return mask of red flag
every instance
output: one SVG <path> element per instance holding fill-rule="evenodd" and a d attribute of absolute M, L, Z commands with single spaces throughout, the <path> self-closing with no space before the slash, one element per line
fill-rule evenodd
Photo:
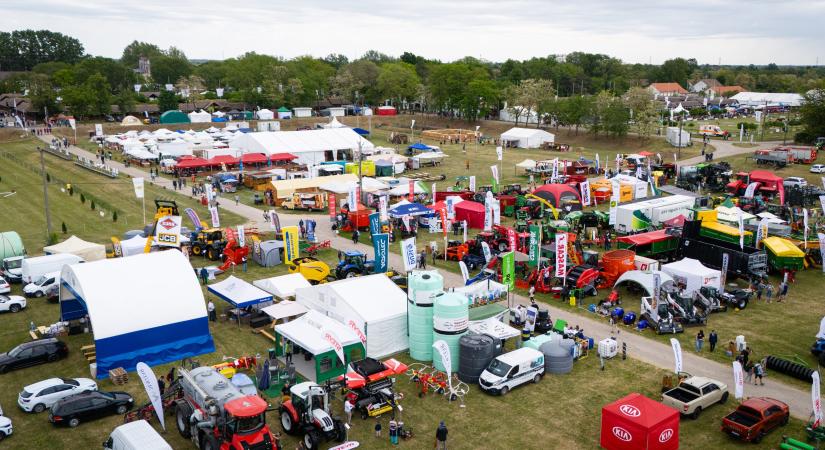
<path fill-rule="evenodd" d="M 409 183 L 409 188 L 408 201 L 413 202 L 414 198 L 414 190 L 415 182 L 414 180 L 410 180 Z"/>
<path fill-rule="evenodd" d="M 443 233 L 446 238 L 447 235 L 447 223 L 446 212 L 444 208 L 442 208 L 438 210 L 442 224 Z"/>

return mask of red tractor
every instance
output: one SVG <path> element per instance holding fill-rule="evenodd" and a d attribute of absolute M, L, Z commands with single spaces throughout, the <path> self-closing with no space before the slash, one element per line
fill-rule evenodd
<path fill-rule="evenodd" d="M 182 397 L 175 402 L 176 425 L 181 436 L 192 441 L 200 450 L 222 450 L 249 449 L 274 450 L 279 448 L 278 438 L 273 436 L 266 423 L 267 402 L 257 395 L 248 395 L 243 393 L 215 368 L 210 366 L 202 366 L 189 371 L 178 368 L 179 379 L 169 388 L 182 391 Z"/>
<path fill-rule="evenodd" d="M 360 411 L 362 419 L 366 419 L 370 417 L 376 417 L 394 410 L 396 405 L 396 395 L 394 389 L 394 377 L 407 371 L 408 366 L 394 359 L 390 359 L 382 362 L 373 358 L 366 358 L 361 360 L 350 363 L 350 369 L 345 376 L 338 377 L 340 381 L 345 383 L 346 387 L 349 391 L 347 396 L 353 403 L 356 410 Z"/>
<path fill-rule="evenodd" d="M 290 399 L 283 402 L 279 409 L 281 424 L 286 433 L 296 435 L 303 434 L 303 440 L 304 448 L 312 450 L 317 449 L 324 440 L 334 440 L 338 442 L 344 442 L 347 434 L 344 424 L 340 419 L 332 418 L 329 411 L 328 393 L 323 387 L 311 382 L 303 382 L 290 387 Z"/>

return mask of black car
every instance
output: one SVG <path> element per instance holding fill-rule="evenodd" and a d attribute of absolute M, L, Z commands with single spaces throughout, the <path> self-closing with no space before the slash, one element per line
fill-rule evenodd
<path fill-rule="evenodd" d="M 19 345 L 6 353 L 0 353 L 0 373 L 5 373 L 12 370 L 42 364 L 48 362 L 54 362 L 67 356 L 69 351 L 66 344 L 54 338 L 47 338 L 24 343 Z"/>
<path fill-rule="evenodd" d="M 82 421 L 87 421 L 115 414 L 122 415 L 133 408 L 134 399 L 128 393 L 117 391 L 112 392 L 90 391 L 70 396 L 57 401 L 52 407 L 49 416 L 49 421 L 56 425 L 65 425 L 74 428 Z"/>

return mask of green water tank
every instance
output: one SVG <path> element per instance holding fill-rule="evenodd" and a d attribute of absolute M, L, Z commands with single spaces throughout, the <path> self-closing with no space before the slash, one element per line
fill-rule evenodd
<path fill-rule="evenodd" d="M 6 232 L 0 232 L 0 262 L 6 258 L 25 255 L 26 253 L 22 240 L 18 233 L 14 231 L 8 231 Z"/>
<path fill-rule="evenodd" d="M 428 362 L 432 360 L 433 326 L 433 297 L 443 292 L 443 277 L 438 272 L 434 271 L 415 271 L 409 276 L 408 285 L 408 320 L 410 355 L 415 360 Z"/>
<path fill-rule="evenodd" d="M 459 342 L 461 337 L 468 332 L 469 318 L 469 303 L 466 296 L 450 292 L 446 292 L 434 298 L 433 323 L 433 342 L 442 340 L 446 342 L 450 350 L 451 369 L 453 373 L 457 372 L 459 365 Z M 446 371 L 439 354 L 433 352 L 433 366 L 440 371 Z"/>

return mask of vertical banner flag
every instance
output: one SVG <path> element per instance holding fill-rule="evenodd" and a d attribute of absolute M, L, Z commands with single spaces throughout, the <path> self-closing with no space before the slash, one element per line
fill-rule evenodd
<path fill-rule="evenodd" d="M 818 233 L 819 242 L 820 246 L 820 251 L 822 260 L 825 261 L 825 233 Z M 825 264 L 823 264 L 822 267 L 823 269 L 823 273 L 825 273 Z"/>
<path fill-rule="evenodd" d="M 451 381 L 452 376 L 451 359 L 450 349 L 447 343 L 443 340 L 438 340 L 433 343 L 433 348 L 437 351 L 440 356 L 441 360 L 446 372 L 448 384 L 449 392 L 452 393 L 453 391 Z"/>
<path fill-rule="evenodd" d="M 825 195 L 820 195 L 822 196 L 819 196 L 820 203 L 823 213 L 825 213 Z"/>
<path fill-rule="evenodd" d="M 555 251 L 556 251 L 556 270 L 555 277 L 564 279 L 566 274 L 567 258 L 567 233 L 556 233 Z"/>
<path fill-rule="evenodd" d="M 207 201 L 211 204 L 212 201 L 214 196 L 213 187 L 210 185 L 205 185 L 204 188 L 205 188 L 205 192 L 207 199 Z"/>
<path fill-rule="evenodd" d="M 488 191 L 487 195 L 485 196 L 484 207 L 485 211 L 484 222 L 484 231 L 491 231 L 493 222 L 492 201 L 492 193 Z"/>
<path fill-rule="evenodd" d="M 641 165 L 638 165 L 637 164 L 635 177 L 638 179 L 642 179 L 643 176 L 642 171 Z"/>
<path fill-rule="evenodd" d="M 752 198 L 754 197 L 756 188 L 761 184 L 757 182 L 753 182 L 748 185 L 744 194 L 745 199 L 746 198 Z"/>
<path fill-rule="evenodd" d="M 357 211 L 358 207 L 359 199 L 358 199 L 356 186 L 351 186 L 348 192 L 348 200 L 347 200 L 350 211 Z"/>
<path fill-rule="evenodd" d="M 493 224 L 496 225 L 500 225 L 501 223 L 501 208 L 500 201 L 498 200 L 494 200 L 492 204 L 493 218 Z"/>
<path fill-rule="evenodd" d="M 140 199 L 144 198 L 144 178 L 140 177 L 137 177 L 132 179 L 136 198 Z"/>
<path fill-rule="evenodd" d="M 674 354 L 674 370 L 677 374 L 683 371 L 683 363 L 682 352 L 681 348 L 680 343 L 676 338 L 671 338 L 670 340 Z"/>
<path fill-rule="evenodd" d="M 459 265 L 463 279 L 464 282 L 466 283 L 469 278 L 469 275 L 467 266 L 465 262 L 463 261 L 459 261 Z"/>
<path fill-rule="evenodd" d="M 496 149 L 497 159 L 498 161 L 502 161 L 503 159 L 503 149 L 501 146 L 497 146 Z"/>
<path fill-rule="evenodd" d="M 285 259 L 288 263 L 299 257 L 299 230 L 297 226 L 288 226 L 282 228 L 283 237 L 285 248 Z"/>
<path fill-rule="evenodd" d="M 281 231 L 280 223 L 278 213 L 274 210 L 270 210 L 269 212 L 270 226 L 277 232 L 275 233 L 280 233 Z"/>
<path fill-rule="evenodd" d="M 823 415 L 821 402 L 820 383 L 820 378 L 817 370 L 812 373 L 812 380 L 811 393 L 813 413 L 814 416 L 812 428 L 820 427 L 823 419 Z"/>
<path fill-rule="evenodd" d="M 404 268 L 405 272 L 410 272 L 417 266 L 417 262 L 416 241 L 415 237 L 411 237 L 401 242 L 402 255 L 404 263 Z"/>
<path fill-rule="evenodd" d="M 491 251 L 488 243 L 483 241 L 481 243 L 483 253 L 485 260 L 485 264 L 490 262 L 490 261 L 492 257 Z"/>
<path fill-rule="evenodd" d="M 191 208 L 187 208 L 183 211 L 185 212 L 196 229 L 201 228 L 202 228 L 202 224 L 200 219 L 196 212 Z"/>
<path fill-rule="evenodd" d="M 507 232 L 506 232 L 509 249 L 511 251 L 516 251 L 518 246 L 516 234 L 516 232 L 514 228 L 507 228 Z"/>
<path fill-rule="evenodd" d="M 162 395 L 158 383 L 158 379 L 151 368 L 145 363 L 141 361 L 136 364 L 136 372 L 141 380 L 163 430 L 165 431 L 165 421 L 163 409 Z"/>
<path fill-rule="evenodd" d="M 591 202 L 591 194 L 590 190 L 589 181 L 585 180 L 584 182 L 580 183 L 580 188 L 581 192 L 582 202 L 584 206 L 590 206 Z"/>
<path fill-rule="evenodd" d="M 617 208 L 620 198 L 620 191 L 621 185 L 616 181 L 612 181 L 611 186 L 612 190 L 611 195 L 609 213 L 609 225 L 616 225 Z"/>
<path fill-rule="evenodd" d="M 70 127 L 74 130 L 76 130 L 76 121 L 74 118 L 70 118 L 68 119 Z"/>
<path fill-rule="evenodd" d="M 559 173 L 558 168 L 558 162 L 559 164 L 558 158 L 553 158 L 555 159 L 551 162 L 553 163 L 551 177 L 551 183 L 555 183 L 557 182 Z"/>
<path fill-rule="evenodd" d="M 529 267 L 537 267 L 539 262 L 540 256 L 541 228 L 539 225 L 529 225 L 529 246 L 528 253 L 529 257 L 528 264 Z"/>
<path fill-rule="evenodd" d="M 720 286 L 723 292 L 726 284 L 726 279 L 728 270 L 729 262 L 730 257 L 728 253 L 724 253 L 722 256 L 722 262 L 720 282 Z"/>
<path fill-rule="evenodd" d="M 447 215 L 448 219 L 452 219 L 451 220 L 455 218 L 455 198 L 454 196 L 450 196 L 445 199 L 445 202 L 447 210 Z"/>
<path fill-rule="evenodd" d="M 823 176 L 822 178 L 821 176 L 821 181 L 824 189 L 825 187 L 825 176 Z"/>
<path fill-rule="evenodd" d="M 389 235 L 386 233 L 380 233 L 378 234 L 372 234 L 372 240 L 375 254 L 374 269 L 374 273 L 385 273 L 388 269 L 388 259 Z"/>
<path fill-rule="evenodd" d="M 158 220 L 155 233 L 155 237 L 158 246 L 167 247 L 180 247 L 180 238 L 182 222 L 181 216 L 164 216 Z"/>
<path fill-rule="evenodd" d="M 382 224 L 388 222 L 388 212 L 387 195 L 381 195 L 378 200 L 379 200 L 379 219 Z"/>
<path fill-rule="evenodd" d="M 95 124 L 95 136 L 98 137 L 103 136 L 103 131 L 102 124 Z"/>
<path fill-rule="evenodd" d="M 508 287 L 508 291 L 512 292 L 515 288 L 515 251 L 510 251 L 502 255 L 502 283 Z"/>
<path fill-rule="evenodd" d="M 380 233 L 380 214 L 376 212 L 371 214 L 368 216 L 370 233 L 371 235 L 375 235 Z"/>
<path fill-rule="evenodd" d="M 535 325 L 537 317 L 538 311 L 537 307 L 529 306 L 526 312 L 526 320 L 523 329 L 529 331 L 531 334 L 535 329 Z"/>
<path fill-rule="evenodd" d="M 209 208 L 210 216 L 213 229 L 214 228 L 219 228 L 220 226 L 220 220 L 219 215 L 218 208 L 214 206 L 210 207 Z"/>
<path fill-rule="evenodd" d="M 804 247 L 807 251 L 808 246 L 807 242 L 808 238 L 809 226 L 809 216 L 807 208 L 803 208 L 803 215 L 804 237 Z"/>
<path fill-rule="evenodd" d="M 237 242 L 238 246 L 243 247 L 245 246 L 245 230 L 243 226 L 244 225 L 238 225 L 237 228 Z"/>
<path fill-rule="evenodd" d="M 435 204 L 436 202 L 436 191 L 437 193 L 436 187 L 436 183 L 432 183 L 431 188 L 431 196 L 432 196 L 431 200 L 431 204 Z"/>
<path fill-rule="evenodd" d="M 305 222 L 306 236 L 306 240 L 310 242 L 316 242 L 315 231 L 317 224 L 315 220 L 310 219 Z"/>
<path fill-rule="evenodd" d="M 466 220 L 463 220 L 462 222 L 463 234 L 463 242 L 466 242 L 467 240 L 468 228 L 468 224 Z"/>
<path fill-rule="evenodd" d="M 334 218 L 336 213 L 336 197 L 335 193 L 329 193 L 328 196 L 328 214 L 330 218 Z"/>
<path fill-rule="evenodd" d="M 616 169 L 616 174 L 619 174 L 620 170 L 621 160 L 622 159 L 620 154 L 617 154 L 615 159 Z"/>
<path fill-rule="evenodd" d="M 767 225 L 767 218 L 762 218 L 759 223 L 757 227 L 756 233 L 755 244 L 754 244 L 756 248 L 760 248 L 760 243 L 765 237 L 763 234 L 763 225 Z"/>
<path fill-rule="evenodd" d="M 492 165 L 494 166 L 490 166 L 490 168 L 492 173 L 493 189 L 494 192 L 498 192 L 499 177 L 498 170 L 498 166 L 496 165 Z"/>
<path fill-rule="evenodd" d="M 734 384 L 735 388 L 734 395 L 736 399 L 741 399 L 744 395 L 744 377 L 742 365 L 739 361 L 733 361 L 733 370 Z"/>
<path fill-rule="evenodd" d="M 744 250 L 744 221 L 742 212 L 741 209 L 738 215 L 738 223 L 739 241 L 740 249 Z"/>
<path fill-rule="evenodd" d="M 473 192 L 475 192 L 476 188 L 476 176 L 472 174 L 469 178 L 469 190 Z M 825 185 L 825 177 L 823 177 L 823 182 Z"/>
<path fill-rule="evenodd" d="M 661 278 L 659 273 L 654 273 L 653 280 L 653 299 L 654 303 L 658 305 L 660 295 L 661 285 Z"/>
<path fill-rule="evenodd" d="M 446 238 L 448 231 L 448 220 L 446 216 L 446 209 L 442 208 L 438 210 L 442 227 L 443 234 Z"/>
<path fill-rule="evenodd" d="M 410 179 L 409 184 L 408 201 L 412 202 L 414 199 L 415 180 L 411 180 Z"/>
<path fill-rule="evenodd" d="M 597 175 L 600 169 L 600 158 L 598 153 L 597 152 L 595 159 L 595 160 L 596 171 Z"/>

